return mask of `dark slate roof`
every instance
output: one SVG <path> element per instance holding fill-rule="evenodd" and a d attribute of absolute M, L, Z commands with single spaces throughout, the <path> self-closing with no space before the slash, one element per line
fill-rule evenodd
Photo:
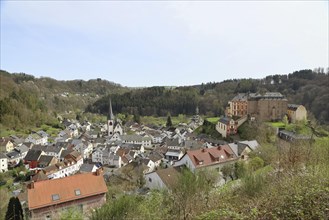
<path fill-rule="evenodd" d="M 288 110 L 296 111 L 297 109 L 300 105 L 294 104 L 288 104 Z"/>
<path fill-rule="evenodd" d="M 125 143 L 120 146 L 122 148 L 126 148 L 134 150 L 140 150 L 142 146 L 142 144 L 129 144 Z"/>
<path fill-rule="evenodd" d="M 63 150 L 61 153 L 60 158 L 63 158 L 75 150 Z"/>
<path fill-rule="evenodd" d="M 223 123 L 224 124 L 229 124 L 229 123 L 231 119 L 232 118 L 224 117 L 222 118 L 220 118 L 219 122 Z"/>
<path fill-rule="evenodd" d="M 55 156 L 41 155 L 38 161 L 43 164 L 48 165 L 54 157 Z"/>
<path fill-rule="evenodd" d="M 8 158 L 12 158 L 10 159 L 14 158 L 19 157 L 20 153 L 18 151 L 14 150 L 15 151 L 12 151 L 6 154 Z"/>
<path fill-rule="evenodd" d="M 162 159 L 163 158 L 159 153 L 155 152 L 153 153 L 149 156 L 149 159 L 154 162 L 156 162 Z"/>
<path fill-rule="evenodd" d="M 237 95 L 231 100 L 234 101 L 247 101 L 248 96 L 249 95 L 245 93 L 241 93 Z"/>
<path fill-rule="evenodd" d="M 38 145 L 36 145 L 31 148 L 34 150 L 41 150 L 45 152 L 53 152 L 57 154 L 61 151 L 61 149 L 63 148 L 52 145 L 44 146 Z"/>
<path fill-rule="evenodd" d="M 169 146 L 180 146 L 178 139 L 172 139 L 166 138 L 165 141 L 166 145 Z"/>
<path fill-rule="evenodd" d="M 85 164 L 82 164 L 79 170 L 81 172 L 92 172 L 93 169 L 95 165 L 93 164 L 89 164 L 83 163 Z"/>
<path fill-rule="evenodd" d="M 29 148 L 23 144 L 24 145 L 22 145 L 15 147 L 15 150 L 20 153 L 24 153 L 30 150 L 29 149 Z"/>
<path fill-rule="evenodd" d="M 168 168 L 155 171 L 163 182 L 168 188 L 171 188 L 175 186 L 175 184 L 177 184 L 179 178 L 182 174 L 183 169 L 184 165 L 183 166 L 179 166 L 173 167 Z"/>
<path fill-rule="evenodd" d="M 0 159 L 3 159 L 8 158 L 4 153 L 0 153 Z"/>
<path fill-rule="evenodd" d="M 284 138 L 282 139 L 295 140 L 307 140 L 311 139 L 311 136 L 307 135 L 301 135 L 297 134 L 294 132 L 289 131 L 285 130 L 281 130 L 280 132 L 279 130 L 279 137 Z"/>
<path fill-rule="evenodd" d="M 36 182 L 38 181 L 47 180 L 48 180 L 48 178 L 46 174 L 42 171 L 39 172 L 32 177 L 32 180 Z"/>
<path fill-rule="evenodd" d="M 24 159 L 24 160 L 29 161 L 37 161 L 40 157 L 42 153 L 42 150 L 35 150 L 31 149 L 33 150 L 29 150 L 27 154 Z"/>
<path fill-rule="evenodd" d="M 60 148 L 61 147 L 65 148 L 63 149 L 67 148 L 68 145 L 71 145 L 67 142 L 57 142 L 56 141 L 55 146 Z"/>
<path fill-rule="evenodd" d="M 285 98 L 281 93 L 277 92 L 266 92 L 265 94 L 253 93 L 249 94 L 249 99 L 257 99 L 255 100 L 264 99 L 285 99 Z"/>

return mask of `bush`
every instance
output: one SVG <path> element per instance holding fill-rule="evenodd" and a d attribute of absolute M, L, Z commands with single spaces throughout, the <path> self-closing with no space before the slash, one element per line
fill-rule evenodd
<path fill-rule="evenodd" d="M 248 168 L 252 171 L 254 171 L 263 167 L 264 167 L 264 162 L 262 158 L 261 160 L 261 158 L 257 156 L 253 158 L 249 161 L 248 166 Z"/>

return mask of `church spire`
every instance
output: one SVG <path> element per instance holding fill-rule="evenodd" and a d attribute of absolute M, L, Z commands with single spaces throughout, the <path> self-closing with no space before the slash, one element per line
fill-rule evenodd
<path fill-rule="evenodd" d="M 115 117 L 114 119 L 114 115 L 112 110 L 111 97 L 109 100 L 109 109 L 108 116 L 108 120 L 113 120 L 114 122 Z"/>

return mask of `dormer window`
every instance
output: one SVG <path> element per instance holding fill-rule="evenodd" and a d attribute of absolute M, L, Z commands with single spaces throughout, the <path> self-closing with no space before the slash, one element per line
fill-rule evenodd
<path fill-rule="evenodd" d="M 59 194 L 53 194 L 52 197 L 52 201 L 56 201 L 60 199 Z"/>
<path fill-rule="evenodd" d="M 75 192 L 76 197 L 77 196 L 81 195 L 80 189 L 76 189 Z"/>

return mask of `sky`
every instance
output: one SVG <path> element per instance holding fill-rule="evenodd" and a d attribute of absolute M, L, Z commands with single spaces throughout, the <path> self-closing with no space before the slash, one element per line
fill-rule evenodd
<path fill-rule="evenodd" d="M 289 73 L 298 70 L 329 66 L 328 1 L 72 1 L 1 1 L 1 69 L 10 72 L 22 72 L 39 77 L 49 77 L 59 80 L 81 79 L 86 80 L 100 78 L 131 87 L 150 86 L 171 86 L 192 85 L 210 82 L 219 82 L 227 79 L 250 78 L 262 78 L 268 75 Z"/>

